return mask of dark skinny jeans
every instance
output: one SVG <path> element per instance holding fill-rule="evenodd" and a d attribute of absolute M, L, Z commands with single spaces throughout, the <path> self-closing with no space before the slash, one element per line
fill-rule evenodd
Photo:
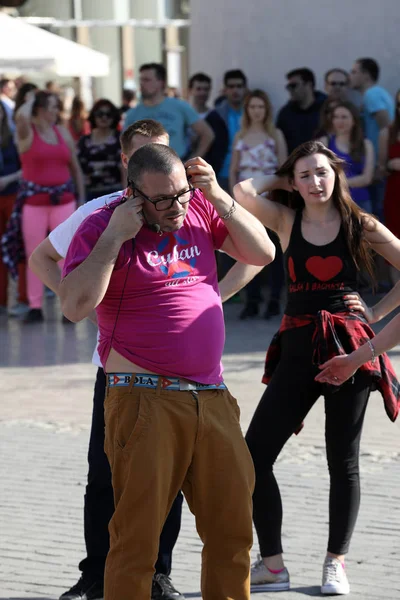
<path fill-rule="evenodd" d="M 310 325 L 286 331 L 282 335 L 282 352 L 279 364 L 256 410 L 247 433 L 246 439 L 255 465 L 256 483 L 253 499 L 254 505 L 254 521 L 259 540 L 261 557 L 268 557 L 282 553 L 281 533 L 282 519 L 282 504 L 278 485 L 273 470 L 273 466 L 283 446 L 300 424 L 319 397 L 324 394 L 326 421 L 325 434 L 327 459 L 330 479 L 328 552 L 339 555 L 347 553 L 358 514 L 360 500 L 359 451 L 362 428 L 370 391 L 370 379 L 364 374 L 356 374 L 353 382 L 347 382 L 333 393 L 325 393 L 325 387 L 313 380 L 319 369 L 312 364 L 312 335 L 314 326 Z"/>

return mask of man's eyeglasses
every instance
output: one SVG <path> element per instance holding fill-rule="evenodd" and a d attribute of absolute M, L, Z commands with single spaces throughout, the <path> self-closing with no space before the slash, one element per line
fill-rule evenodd
<path fill-rule="evenodd" d="M 347 83 L 343 81 L 328 81 L 327 84 L 336 87 L 346 87 L 347 85 Z"/>
<path fill-rule="evenodd" d="M 97 112 L 96 110 L 95 116 L 99 118 L 103 117 L 110 118 L 111 118 L 111 114 L 109 111 L 103 110 L 98 110 Z"/>
<path fill-rule="evenodd" d="M 226 86 L 225 87 L 229 89 L 242 89 L 246 86 L 245 85 L 244 83 L 238 83 L 236 84 L 226 84 Z"/>
<path fill-rule="evenodd" d="M 184 205 L 191 201 L 193 197 L 196 189 L 192 187 L 176 195 L 172 196 L 166 196 L 155 198 L 150 198 L 140 190 L 132 183 L 128 182 L 128 185 L 132 188 L 135 193 L 140 195 L 146 200 L 153 204 L 153 205 L 157 211 L 162 211 L 170 209 L 173 205 L 176 200 L 180 205 Z"/>

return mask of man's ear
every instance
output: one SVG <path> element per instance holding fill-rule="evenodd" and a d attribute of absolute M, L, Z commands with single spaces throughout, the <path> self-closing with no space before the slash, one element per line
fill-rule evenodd
<path fill-rule="evenodd" d="M 125 170 L 127 170 L 128 166 L 129 159 L 128 159 L 127 155 L 122 152 L 121 153 L 121 159 L 122 165 Z"/>
<path fill-rule="evenodd" d="M 125 197 L 129 198 L 133 197 L 134 193 L 131 187 L 127 186 L 125 190 Z"/>

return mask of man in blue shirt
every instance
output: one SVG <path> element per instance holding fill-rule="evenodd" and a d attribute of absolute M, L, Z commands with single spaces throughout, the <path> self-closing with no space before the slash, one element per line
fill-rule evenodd
<path fill-rule="evenodd" d="M 371 141 L 374 147 L 376 158 L 378 155 L 378 146 L 379 134 L 382 129 L 388 127 L 394 118 L 395 111 L 393 97 L 382 87 L 377 85 L 380 70 L 379 66 L 375 60 L 371 58 L 361 58 L 355 62 L 351 71 L 351 84 L 353 88 L 359 91 L 363 94 L 363 98 L 362 115 L 364 123 L 364 129 L 365 137 Z M 370 187 L 370 195 L 372 206 L 372 211 L 380 220 L 383 216 L 383 203 L 384 183 L 380 180 L 376 180 Z"/>
<path fill-rule="evenodd" d="M 247 92 L 247 78 L 241 70 L 235 69 L 226 72 L 224 76 L 224 91 L 225 99 L 219 103 L 215 110 L 211 111 L 206 117 L 206 121 L 211 127 L 215 135 L 215 140 L 213 144 L 205 158 L 213 167 L 217 175 L 220 186 L 225 190 L 229 192 L 229 172 L 232 153 L 232 149 L 233 141 L 240 128 L 244 98 Z"/>
<path fill-rule="evenodd" d="M 170 146 L 176 151 L 180 158 L 186 158 L 187 148 L 187 140 L 186 133 L 190 126 L 198 136 L 197 155 L 204 157 L 214 138 L 213 132 L 207 124 L 186 101 L 175 98 L 165 97 L 166 75 L 166 69 L 162 64 L 154 63 L 141 65 L 140 70 L 141 101 L 136 107 L 129 110 L 126 114 L 124 125 L 125 129 L 138 120 L 151 119 L 158 121 L 164 126 L 170 137 Z"/>

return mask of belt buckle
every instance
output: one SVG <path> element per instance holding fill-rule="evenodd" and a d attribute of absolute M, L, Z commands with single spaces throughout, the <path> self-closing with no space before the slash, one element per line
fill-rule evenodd
<path fill-rule="evenodd" d="M 196 384 L 184 379 L 179 379 L 179 390 L 182 391 L 195 391 L 197 390 L 197 386 Z"/>

